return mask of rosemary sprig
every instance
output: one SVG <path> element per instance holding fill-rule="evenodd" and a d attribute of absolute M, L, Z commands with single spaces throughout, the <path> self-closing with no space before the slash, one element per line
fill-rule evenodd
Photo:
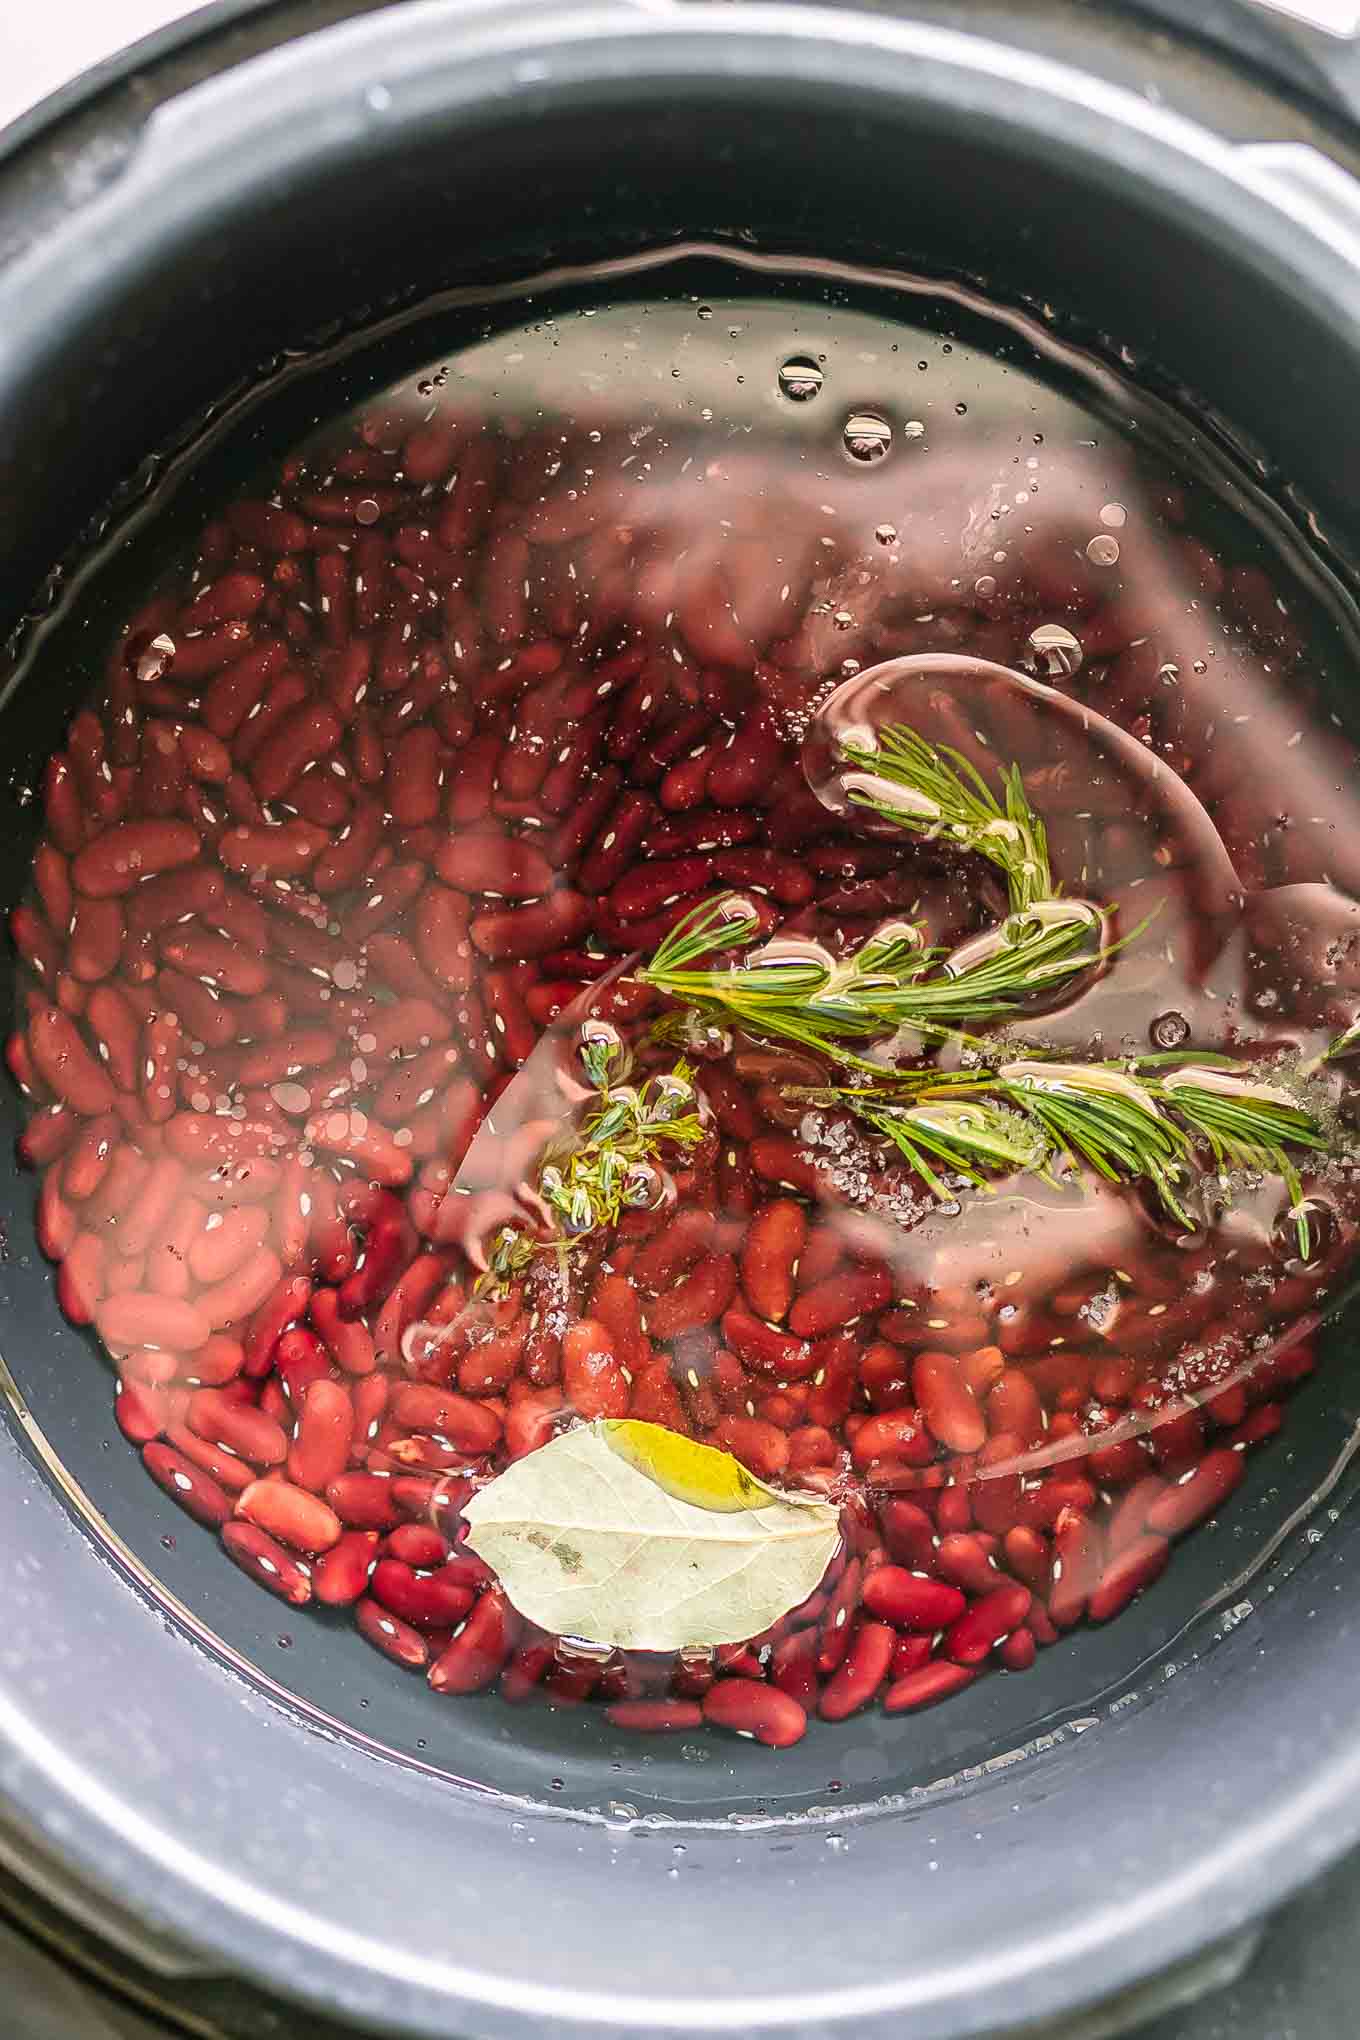
<path fill-rule="evenodd" d="M 731 894 L 694 908 L 663 940 L 651 960 L 633 974 L 643 982 L 709 1015 L 722 1017 L 752 1033 L 789 1039 L 867 1070 L 882 1067 L 842 1050 L 845 1042 L 888 1038 L 900 1029 L 912 1029 L 933 1042 L 955 1037 L 969 1024 L 1015 1017 L 1030 998 L 1109 958 L 1118 945 L 1099 946 L 1100 919 L 1080 903 L 1039 902 L 949 957 L 923 943 L 920 928 L 909 922 L 890 923 L 840 961 L 814 943 L 776 939 L 734 966 L 714 969 L 709 960 L 750 944 L 760 925 L 754 910 Z"/>
<path fill-rule="evenodd" d="M 1278 1175 L 1289 1190 L 1301 1257 L 1308 1258 L 1311 1234 L 1298 1169 L 1288 1150 L 1323 1151 L 1328 1141 L 1316 1116 L 1288 1092 L 1264 1081 L 1248 1066 L 1210 1057 L 1168 1071 L 1165 1058 L 1149 1057 L 1129 1065 L 1017 1061 L 949 1074 L 922 1069 L 870 1088 L 849 1086 L 793 1090 L 790 1095 L 847 1109 L 889 1139 L 936 1196 L 952 1196 L 933 1165 L 940 1162 L 979 1187 L 987 1174 L 1026 1169 L 1049 1175 L 1062 1154 L 1078 1158 L 1111 1182 L 1152 1184 L 1169 1213 L 1189 1230 L 1194 1228 L 1184 1199 L 1197 1173 L 1243 1169 Z"/>
<path fill-rule="evenodd" d="M 705 1128 L 697 1110 L 692 1069 L 683 1060 L 635 1088 L 626 1082 L 630 1060 L 613 1030 L 585 1024 L 578 1056 L 599 1097 L 578 1131 L 549 1146 L 540 1162 L 536 1198 L 555 1223 L 555 1230 L 541 1237 L 527 1227 L 504 1226 L 491 1244 L 479 1291 L 504 1289 L 526 1272 L 536 1256 L 546 1249 L 568 1249 L 600 1227 L 616 1227 L 625 1209 L 654 1205 L 665 1189 L 656 1166 L 671 1150 L 688 1151 L 704 1139 Z"/>
<path fill-rule="evenodd" d="M 955 748 L 931 745 L 911 727 L 897 724 L 875 733 L 867 729 L 842 731 L 837 745 L 846 762 L 856 769 L 846 781 L 849 800 L 926 837 L 947 840 L 954 847 L 982 855 L 998 867 L 1006 878 L 1013 912 L 1056 897 L 1043 822 L 1027 801 L 1018 765 L 1013 764 L 1001 774 L 1003 797 L 1000 801 L 973 764 Z"/>

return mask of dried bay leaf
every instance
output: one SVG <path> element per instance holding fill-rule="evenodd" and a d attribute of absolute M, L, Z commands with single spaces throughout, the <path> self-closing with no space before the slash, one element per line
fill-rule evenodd
<path fill-rule="evenodd" d="M 820 1498 L 775 1491 L 756 1479 L 731 1455 L 651 1424 L 621 1421 L 578 1426 L 518 1460 L 467 1504 L 468 1544 L 497 1574 L 513 1606 L 545 1630 L 623 1649 L 668 1650 L 740 1641 L 760 1633 L 816 1589 L 839 1543 L 839 1513 Z"/>

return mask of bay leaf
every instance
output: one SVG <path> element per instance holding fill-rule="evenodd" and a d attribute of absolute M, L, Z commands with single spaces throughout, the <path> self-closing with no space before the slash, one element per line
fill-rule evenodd
<path fill-rule="evenodd" d="M 816 1589 L 839 1543 L 839 1512 L 819 1497 L 778 1491 L 757 1480 L 731 1455 L 651 1424 L 620 1420 L 577 1426 L 516 1461 L 467 1503 L 468 1544 L 496 1573 L 512 1605 L 544 1630 L 612 1647 L 662 1651 L 740 1641 L 762 1632 Z"/>

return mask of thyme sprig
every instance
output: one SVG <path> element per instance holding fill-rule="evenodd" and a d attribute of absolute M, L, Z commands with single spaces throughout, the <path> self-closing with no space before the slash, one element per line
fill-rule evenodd
<path fill-rule="evenodd" d="M 877 732 L 851 729 L 839 733 L 838 750 L 853 770 L 846 782 L 849 800 L 927 838 L 947 840 L 953 847 L 982 855 L 998 867 L 1006 878 L 1013 913 L 1056 896 L 1044 823 L 1028 802 L 1018 765 L 1012 764 L 1001 773 L 1002 796 L 1000 800 L 971 761 L 952 747 L 932 745 L 910 726 L 894 723 Z"/>
<path fill-rule="evenodd" d="M 539 1163 L 536 1200 L 551 1217 L 552 1229 L 542 1236 L 529 1227 L 503 1226 L 491 1243 L 479 1291 L 503 1290 L 526 1273 L 539 1253 L 553 1248 L 564 1252 L 601 1227 L 616 1227 L 626 1208 L 645 1208 L 664 1195 L 664 1181 L 657 1166 L 677 1150 L 683 1154 L 705 1139 L 690 1065 L 683 1060 L 635 1087 L 627 1082 L 631 1060 L 611 1027 L 586 1022 L 577 1051 L 583 1071 L 598 1095 L 579 1129 L 548 1145 Z"/>
<path fill-rule="evenodd" d="M 1310 1243 L 1308 1213 L 1293 1151 L 1324 1151 L 1328 1142 L 1317 1116 L 1289 1092 L 1262 1079 L 1250 1066 L 1209 1057 L 1168 1069 L 1171 1058 L 1151 1057 L 1124 1064 L 1017 1060 L 955 1073 L 920 1070 L 878 1085 L 802 1088 L 789 1093 L 807 1102 L 842 1106 L 889 1140 L 935 1196 L 953 1195 L 938 1173 L 940 1164 L 980 1188 L 989 1175 L 1024 1170 L 1051 1176 L 1064 1155 L 1081 1161 L 1111 1183 L 1150 1183 L 1175 1221 L 1194 1230 L 1186 1195 L 1199 1175 L 1246 1170 L 1279 1176 L 1289 1191 L 1301 1256 L 1307 1259 Z"/>
<path fill-rule="evenodd" d="M 868 1070 L 882 1067 L 843 1050 L 846 1042 L 886 1039 L 904 1028 L 936 1042 L 955 1037 L 974 1024 L 1016 1017 L 1030 999 L 1107 960 L 1120 944 L 1100 945 L 1101 920 L 1087 905 L 1057 901 L 1037 902 L 951 956 L 926 944 L 917 923 L 890 922 L 841 960 L 810 943 L 775 940 L 734 965 L 713 969 L 713 959 L 750 945 L 760 926 L 755 910 L 733 893 L 699 905 L 664 938 L 652 958 L 633 973 L 639 981 L 754 1034 L 788 1039 Z"/>

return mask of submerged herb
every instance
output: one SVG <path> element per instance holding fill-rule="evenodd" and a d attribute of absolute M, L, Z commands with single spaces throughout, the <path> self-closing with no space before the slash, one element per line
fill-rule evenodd
<path fill-rule="evenodd" d="M 630 1059 L 612 1028 L 588 1022 L 582 1029 L 578 1053 L 583 1070 L 599 1094 L 579 1131 L 548 1147 L 540 1164 L 536 1193 L 540 1203 L 555 1221 L 555 1229 L 542 1238 L 526 1227 L 503 1226 L 494 1238 L 478 1290 L 503 1290 L 526 1273 L 537 1255 L 546 1249 L 566 1250 L 600 1227 L 616 1227 L 625 1209 L 651 1207 L 665 1195 L 665 1181 L 657 1165 L 674 1149 L 684 1153 L 705 1138 L 690 1067 L 684 1060 L 635 1087 L 627 1083 Z"/>
<path fill-rule="evenodd" d="M 846 1042 L 884 1039 L 905 1028 L 933 1041 L 948 1039 L 974 1024 L 1016 1017 L 1027 1002 L 1107 960 L 1119 945 L 1100 946 L 1100 916 L 1080 902 L 1045 901 L 1011 915 L 1001 927 L 950 955 L 924 944 L 920 928 L 912 922 L 890 922 L 842 960 L 813 944 L 776 940 L 726 968 L 713 969 L 707 960 L 749 946 L 760 925 L 754 910 L 734 894 L 699 905 L 665 937 L 650 961 L 633 973 L 640 981 L 752 1033 L 789 1039 L 868 1070 L 881 1067 L 843 1049 Z"/>
<path fill-rule="evenodd" d="M 999 800 L 974 765 L 955 748 L 932 745 L 907 725 L 891 725 L 876 733 L 843 731 L 837 745 L 843 757 L 862 777 L 851 776 L 849 800 L 923 836 L 984 856 L 1005 874 L 1013 912 L 1057 896 L 1050 867 L 1045 826 L 1028 801 L 1017 764 L 1002 772 L 1003 799 Z"/>
<path fill-rule="evenodd" d="M 1328 1145 L 1319 1119 L 1290 1093 L 1265 1081 L 1249 1067 L 1208 1058 L 1167 1070 L 1168 1058 L 1152 1057 L 1132 1064 L 1013 1061 L 960 1073 L 917 1070 L 871 1088 L 845 1086 L 793 1091 L 790 1095 L 847 1109 L 889 1140 L 936 1196 L 951 1196 L 935 1166 L 940 1163 L 980 1188 L 989 1174 L 1028 1170 L 1049 1175 L 1062 1156 L 1073 1156 L 1113 1183 L 1150 1183 L 1173 1218 L 1193 1230 L 1185 1198 L 1198 1175 L 1242 1169 L 1278 1175 L 1289 1189 L 1301 1257 L 1308 1258 L 1311 1235 L 1298 1169 L 1288 1150 L 1321 1152 Z"/>

